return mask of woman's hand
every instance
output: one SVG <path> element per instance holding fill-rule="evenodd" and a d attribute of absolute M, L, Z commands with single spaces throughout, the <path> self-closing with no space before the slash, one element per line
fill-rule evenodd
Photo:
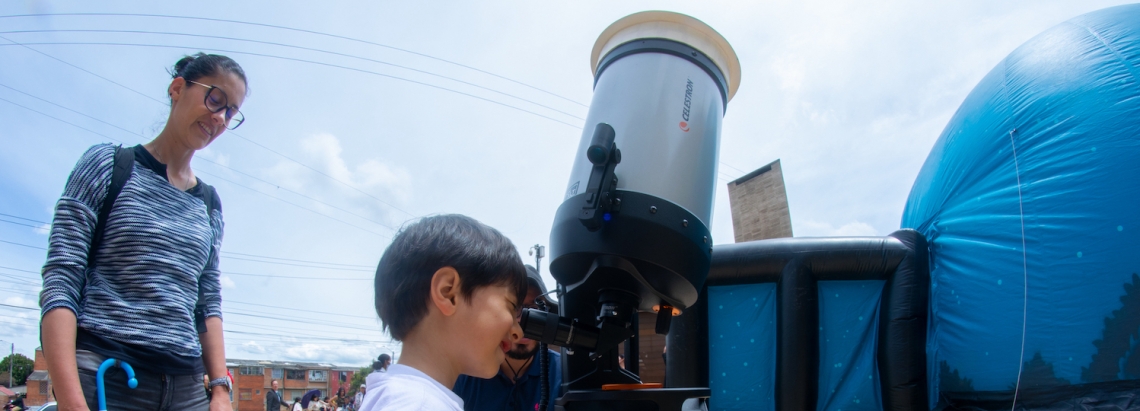
<path fill-rule="evenodd" d="M 209 410 L 212 411 L 232 411 L 232 404 L 229 400 L 229 393 L 224 386 L 216 386 L 212 389 Z"/>

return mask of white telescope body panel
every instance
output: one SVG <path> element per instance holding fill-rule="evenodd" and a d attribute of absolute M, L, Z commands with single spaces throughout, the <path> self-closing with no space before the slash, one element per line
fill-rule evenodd
<path fill-rule="evenodd" d="M 684 208 L 710 226 L 715 188 L 720 131 L 725 104 L 718 84 L 704 69 L 690 61 L 670 54 L 647 52 L 624 56 L 613 61 L 599 76 L 566 193 L 566 200 L 583 191 L 594 165 L 584 156 L 597 123 L 607 123 L 615 129 L 615 142 L 622 152 L 622 159 L 615 172 L 618 178 L 617 189 L 643 193 L 670 201 Z"/>

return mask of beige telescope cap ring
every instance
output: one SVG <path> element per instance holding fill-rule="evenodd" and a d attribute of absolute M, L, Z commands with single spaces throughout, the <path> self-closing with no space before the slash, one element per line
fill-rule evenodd
<path fill-rule="evenodd" d="M 637 39 L 661 38 L 675 41 L 693 47 L 708 56 L 719 69 L 728 84 L 727 97 L 730 101 L 739 87 L 740 79 L 740 64 L 737 55 L 727 40 L 711 27 L 699 20 L 684 14 L 665 11 L 643 11 L 626 16 L 613 23 L 601 33 L 594 45 L 591 55 L 591 68 L 593 75 L 597 75 L 599 60 L 616 47 Z"/>

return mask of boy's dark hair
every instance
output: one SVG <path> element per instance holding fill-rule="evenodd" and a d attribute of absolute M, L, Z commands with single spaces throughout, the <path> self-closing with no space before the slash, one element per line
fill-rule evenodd
<path fill-rule="evenodd" d="M 502 284 L 514 290 L 520 306 L 527 292 L 526 270 L 513 243 L 498 231 L 467 216 L 453 214 L 426 217 L 401 229 L 385 251 L 378 265 L 374 282 L 376 311 L 382 322 L 382 329 L 387 329 L 395 340 L 402 341 L 428 312 L 428 299 L 431 280 L 436 271 L 444 267 L 453 267 L 458 272 L 462 282 L 460 294 L 469 299 L 477 288 Z"/>

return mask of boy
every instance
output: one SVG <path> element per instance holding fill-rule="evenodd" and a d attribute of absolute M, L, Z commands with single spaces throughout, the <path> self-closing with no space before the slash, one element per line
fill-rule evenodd
<path fill-rule="evenodd" d="M 398 410 L 436 410 L 463 411 L 463 402 L 451 390 L 459 374 L 488 378 L 495 376 L 508 351 L 522 338 L 522 331 L 517 322 L 521 304 L 527 292 L 526 271 L 514 245 L 499 232 L 469 217 L 458 215 L 443 215 L 425 218 L 402 229 L 395 237 L 381 258 L 375 277 L 375 307 L 385 329 L 397 340 L 403 343 L 400 361 L 377 378 L 368 378 L 367 391 L 360 411 Z"/>

